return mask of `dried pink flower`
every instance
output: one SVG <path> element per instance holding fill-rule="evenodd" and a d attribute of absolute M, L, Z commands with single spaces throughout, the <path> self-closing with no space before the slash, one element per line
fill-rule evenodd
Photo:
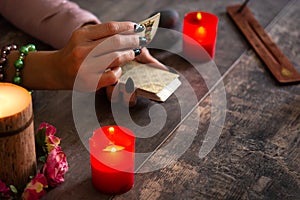
<path fill-rule="evenodd" d="M 64 182 L 64 178 L 65 174 L 68 170 L 68 165 L 65 153 L 63 152 L 59 146 L 55 147 L 55 149 L 54 147 L 48 155 L 47 160 L 44 166 L 44 168 L 43 170 L 46 177 L 50 186 L 54 187 L 63 182 Z"/>
<path fill-rule="evenodd" d="M 49 153 L 60 144 L 60 138 L 57 137 L 53 135 L 48 135 L 50 136 L 46 136 L 45 139 L 46 146 L 47 148 L 47 152 Z"/>
<path fill-rule="evenodd" d="M 45 129 L 45 142 L 44 140 L 46 147 L 47 153 L 50 153 L 51 150 L 57 147 L 60 143 L 60 138 L 55 136 L 54 136 L 56 132 L 56 128 L 53 126 L 47 123 L 43 122 L 39 127 L 38 131 Z"/>
<path fill-rule="evenodd" d="M 53 135 L 56 133 L 56 128 L 50 124 L 49 124 L 45 122 L 44 122 L 42 123 L 41 123 L 38 129 L 38 131 L 43 130 L 41 129 L 45 129 L 45 134 L 46 136 Z"/>
<path fill-rule="evenodd" d="M 46 177 L 42 173 L 38 173 L 27 185 L 23 192 L 22 197 L 25 200 L 36 200 L 42 197 L 46 192 L 44 189 L 48 187 L 48 185 Z"/>
<path fill-rule="evenodd" d="M 49 186 L 54 187 L 63 182 L 65 174 L 68 170 L 68 165 L 65 153 L 64 153 L 59 145 L 60 143 L 60 138 L 55 136 L 56 131 L 55 127 L 49 124 L 44 122 L 39 126 L 38 131 L 36 135 L 36 145 L 39 149 L 36 150 L 41 154 L 37 154 L 41 160 L 41 161 L 45 162 L 44 160 L 46 157 L 46 162 L 43 167 L 42 173 L 38 173 L 26 186 L 22 194 L 22 200 L 37 200 L 43 196 L 46 193 L 45 188 L 48 188 L 48 184 Z M 0 180 L 0 199 L 14 199 L 14 197 L 20 198 L 20 197 L 15 187 L 11 185 L 8 187 L 5 183 Z"/>
<path fill-rule="evenodd" d="M 10 198 L 10 189 L 5 183 L 0 180 L 0 200 L 1 198 L 1 197 L 6 198 Z"/>

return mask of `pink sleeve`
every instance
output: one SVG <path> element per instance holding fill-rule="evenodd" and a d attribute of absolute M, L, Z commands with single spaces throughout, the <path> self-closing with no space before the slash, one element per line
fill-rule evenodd
<path fill-rule="evenodd" d="M 96 16 L 89 12 L 80 8 L 77 4 L 66 0 L 0 0 L 0 13 L 8 20 L 16 26 L 21 29 L 25 32 L 42 41 L 58 49 L 64 47 L 68 41 L 73 31 L 82 26 L 83 24 L 91 22 L 96 23 L 101 23 Z"/>

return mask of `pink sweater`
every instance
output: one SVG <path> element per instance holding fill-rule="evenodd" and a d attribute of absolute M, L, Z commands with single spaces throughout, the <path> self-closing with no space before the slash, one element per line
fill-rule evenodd
<path fill-rule="evenodd" d="M 17 27 L 21 29 L 25 32 L 42 41 L 58 49 L 64 47 L 69 39 L 73 31 L 80 27 L 84 24 L 90 22 L 97 23 L 101 23 L 96 16 L 89 12 L 80 8 L 76 3 L 65 0 L 0 0 L 0 14 L 12 23 Z"/>

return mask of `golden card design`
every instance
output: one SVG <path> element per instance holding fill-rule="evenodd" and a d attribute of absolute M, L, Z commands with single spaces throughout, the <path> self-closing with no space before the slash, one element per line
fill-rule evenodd
<path fill-rule="evenodd" d="M 179 79 L 179 75 L 171 72 L 151 67 L 146 64 L 139 63 L 135 61 L 132 61 L 123 66 L 122 67 L 122 75 L 120 78 L 119 82 L 125 85 L 129 76 L 133 80 L 135 88 L 137 89 L 137 95 L 160 102 L 164 102 L 181 84 Z"/>
<path fill-rule="evenodd" d="M 139 33 L 139 35 L 146 38 L 147 40 L 147 44 L 149 44 L 151 42 L 155 35 L 156 34 L 160 19 L 160 13 L 157 13 L 157 14 L 151 17 L 140 22 L 138 23 L 145 26 L 145 30 L 143 32 Z"/>

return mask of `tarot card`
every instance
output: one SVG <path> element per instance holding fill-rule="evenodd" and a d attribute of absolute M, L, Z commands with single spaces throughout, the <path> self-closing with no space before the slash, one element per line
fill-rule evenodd
<path fill-rule="evenodd" d="M 146 38 L 149 45 L 150 41 L 151 42 L 155 35 L 156 34 L 160 19 L 160 13 L 157 13 L 157 14 L 151 17 L 140 22 L 138 23 L 145 26 L 145 30 L 143 32 L 139 33 L 139 35 Z"/>
<path fill-rule="evenodd" d="M 120 79 L 120 83 L 125 85 L 127 80 L 129 77 L 133 80 L 138 96 L 140 96 L 157 101 L 163 102 L 181 85 L 181 81 L 179 79 L 179 75 L 174 73 L 159 69 L 151 67 L 146 64 L 139 63 L 134 61 L 128 63 L 122 67 L 122 75 Z"/>

